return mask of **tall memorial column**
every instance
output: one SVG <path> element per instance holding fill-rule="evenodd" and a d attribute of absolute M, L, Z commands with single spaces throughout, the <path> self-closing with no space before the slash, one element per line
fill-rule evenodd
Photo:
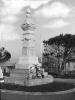
<path fill-rule="evenodd" d="M 28 8 L 26 11 L 26 16 L 25 23 L 21 25 L 21 29 L 23 30 L 22 39 L 22 57 L 20 57 L 18 62 L 16 66 L 16 68 L 23 69 L 31 69 L 29 68 L 35 65 L 39 64 L 38 59 L 38 58 L 35 53 L 35 31 L 34 33 L 35 28 L 36 28 L 34 23 L 33 23 L 31 14 L 31 10 Z"/>

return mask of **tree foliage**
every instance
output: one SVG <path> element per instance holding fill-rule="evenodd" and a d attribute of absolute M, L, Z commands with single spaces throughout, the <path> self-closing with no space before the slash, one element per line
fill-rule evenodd
<path fill-rule="evenodd" d="M 75 46 L 75 35 L 71 34 L 64 34 L 66 35 L 60 34 L 59 36 L 55 36 L 55 37 L 48 39 L 50 40 L 44 41 L 42 42 L 45 44 L 52 45 L 56 45 L 58 48 L 58 52 L 57 56 L 60 57 L 60 47 L 61 45 L 64 49 L 64 52 L 62 56 L 63 56 L 63 62 L 65 62 L 65 60 L 71 52 L 72 50 Z"/>

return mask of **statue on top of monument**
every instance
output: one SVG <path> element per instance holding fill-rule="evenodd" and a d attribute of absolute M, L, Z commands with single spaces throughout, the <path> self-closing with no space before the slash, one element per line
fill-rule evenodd
<path fill-rule="evenodd" d="M 33 31 L 35 29 L 35 25 L 32 21 L 31 14 L 31 9 L 29 7 L 26 11 L 26 19 L 24 24 L 22 24 L 21 28 L 24 30 L 22 31 L 31 30 Z"/>

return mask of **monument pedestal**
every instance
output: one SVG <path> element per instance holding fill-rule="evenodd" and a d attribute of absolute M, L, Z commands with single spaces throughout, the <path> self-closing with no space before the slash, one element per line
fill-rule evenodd
<path fill-rule="evenodd" d="M 39 77 L 30 77 L 31 74 L 31 76 L 34 74 L 29 72 L 31 71 L 28 69 L 15 69 L 11 72 L 10 77 L 5 77 L 5 81 L 4 79 L 5 83 L 15 84 L 14 85 L 28 86 L 34 86 L 41 85 L 45 84 L 52 83 L 54 80 L 52 76 L 47 74 L 47 72 L 44 72 L 44 77 L 42 78 L 43 77 L 37 78 Z M 37 74 L 33 75 L 36 76 L 36 75 Z M 34 71 L 34 73 L 35 73 L 35 72 Z"/>
<path fill-rule="evenodd" d="M 48 80 L 52 77 L 45 77 L 48 76 L 47 72 L 44 72 L 44 69 L 42 68 L 41 67 L 42 71 L 40 69 L 41 66 L 40 65 L 38 62 L 38 58 L 36 57 L 29 57 L 31 58 L 26 57 L 22 56 L 24 57 L 20 57 L 19 61 L 16 65 L 14 70 L 12 70 L 11 74 L 10 72 L 10 77 L 6 78 L 5 77 L 5 82 L 8 83 L 21 85 L 26 86 L 32 86 L 39 85 L 43 84 L 48 83 L 51 81 L 53 80 Z M 37 72 L 37 66 L 39 70 Z M 44 77 L 42 78 L 41 74 L 42 76 L 42 73 Z M 39 76 L 37 76 L 38 73 Z"/>
<path fill-rule="evenodd" d="M 22 85 L 27 85 L 28 83 L 29 70 L 27 69 L 15 69 L 11 72 L 10 77 L 5 77 L 5 83 L 15 84 Z"/>
<path fill-rule="evenodd" d="M 11 71 L 13 72 L 10 73 L 10 77 L 6 78 L 5 77 L 5 82 L 8 83 L 17 84 L 22 85 L 29 86 L 33 83 L 32 82 L 31 80 L 36 77 L 36 71 L 35 66 L 38 65 L 39 65 L 40 68 L 40 64 L 38 62 L 38 57 L 34 56 L 33 57 L 23 56 L 24 57 L 20 57 L 16 65 L 15 64 L 15 69 Z"/>
<path fill-rule="evenodd" d="M 34 56 L 24 56 L 20 57 L 16 65 L 16 69 L 31 69 L 29 68 L 36 66 L 34 65 L 39 65 L 40 67 L 40 63 L 38 61 L 38 57 Z"/>

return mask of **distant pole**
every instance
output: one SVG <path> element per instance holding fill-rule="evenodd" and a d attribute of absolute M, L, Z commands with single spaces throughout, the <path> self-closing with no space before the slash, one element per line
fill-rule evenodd
<path fill-rule="evenodd" d="M 3 45 L 3 33 L 1 33 L 1 48 Z"/>
<path fill-rule="evenodd" d="M 1 46 L 0 47 L 4 47 L 4 42 L 3 33 L 1 33 Z"/>

